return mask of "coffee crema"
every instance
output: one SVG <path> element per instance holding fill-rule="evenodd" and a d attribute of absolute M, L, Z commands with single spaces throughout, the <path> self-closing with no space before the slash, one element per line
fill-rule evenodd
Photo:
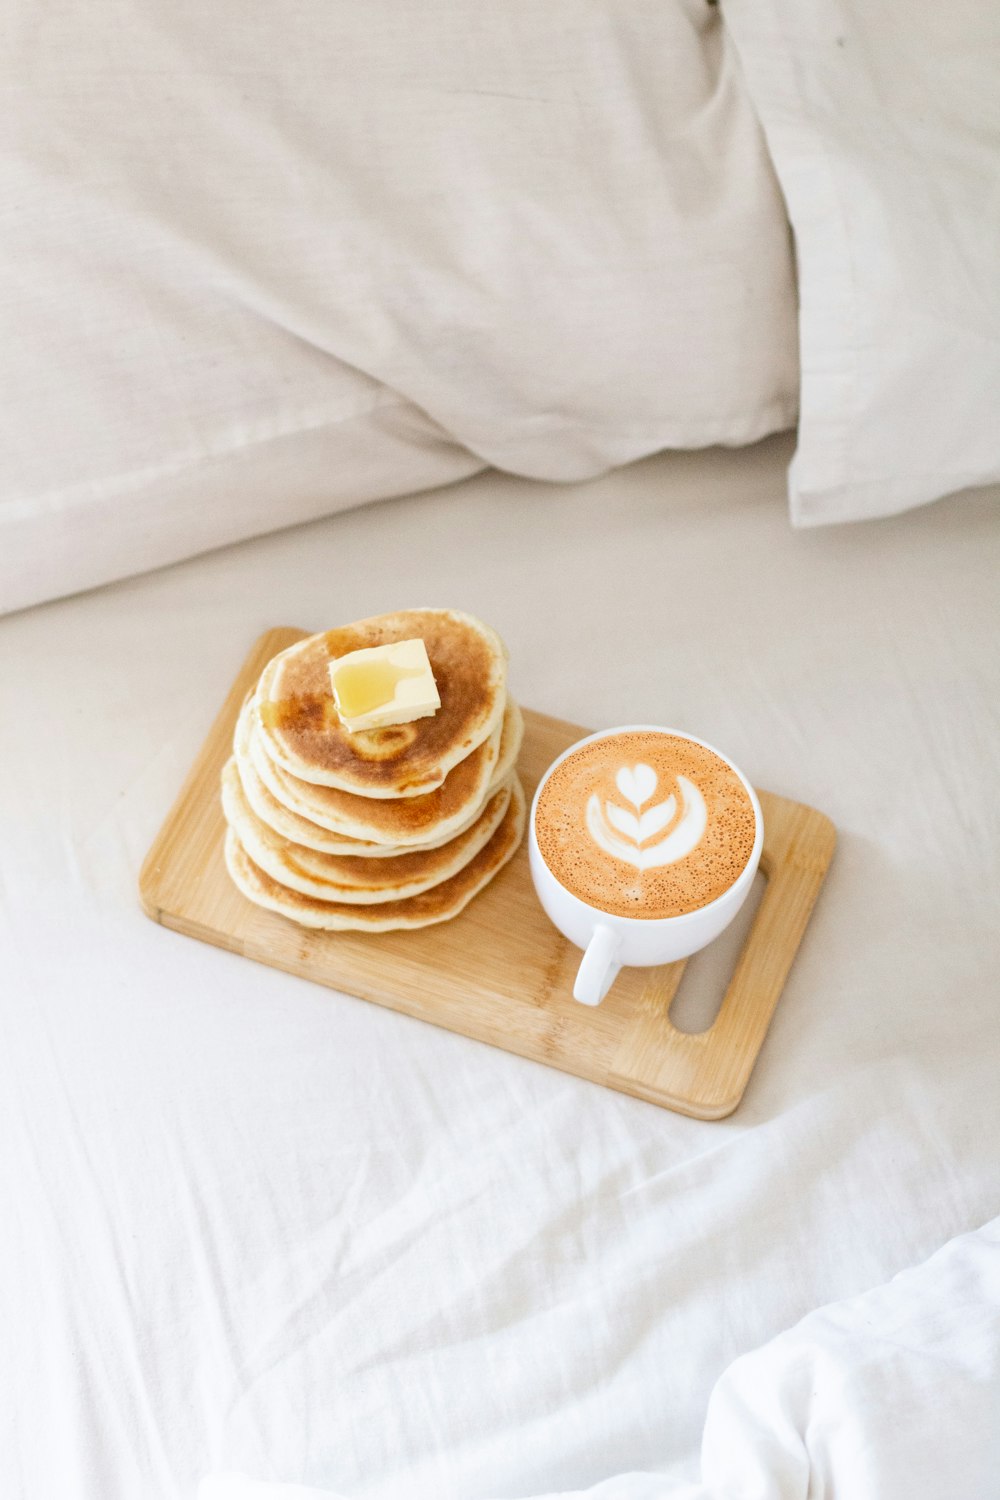
<path fill-rule="evenodd" d="M 573 752 L 551 773 L 540 794 L 535 815 L 535 832 L 541 857 L 559 883 L 585 903 L 611 914 L 652 920 L 696 911 L 722 895 L 742 873 L 752 854 L 756 833 L 755 810 L 742 780 L 717 753 L 684 737 L 653 730 L 634 730 L 597 739 Z"/>

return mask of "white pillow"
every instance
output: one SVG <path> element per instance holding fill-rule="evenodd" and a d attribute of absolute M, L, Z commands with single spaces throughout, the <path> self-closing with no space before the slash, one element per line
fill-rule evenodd
<path fill-rule="evenodd" d="M 6 228 L 0 243 L 0 410 L 0 609 L 9 609 L 360 501 L 446 482 L 489 463 L 541 479 L 576 480 L 665 447 L 744 442 L 793 423 L 797 405 L 795 302 L 788 225 L 761 133 L 719 14 L 698 0 L 564 0 L 485 6 L 477 0 L 300 0 L 293 8 L 188 0 L 97 0 L 89 6 L 9 0 L 0 81 L 11 111 L 1 163 Z"/>
<path fill-rule="evenodd" d="M 800 292 L 801 406 L 798 447 L 789 477 L 793 519 L 802 524 L 855 520 L 898 512 L 968 486 L 1000 479 L 1000 17 L 997 5 L 968 0 L 724 0 L 724 14 L 738 48 L 751 95 L 762 119 L 795 234 Z"/>

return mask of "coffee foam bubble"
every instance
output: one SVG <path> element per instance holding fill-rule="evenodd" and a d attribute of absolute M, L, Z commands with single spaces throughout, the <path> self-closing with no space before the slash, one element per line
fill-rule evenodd
<path fill-rule="evenodd" d="M 752 802 L 739 776 L 715 752 L 682 737 L 649 730 L 636 730 L 590 742 L 574 752 L 551 773 L 539 797 L 534 828 L 543 860 L 562 885 L 588 904 L 616 915 L 653 919 L 694 911 L 717 898 L 734 883 L 751 857 L 757 826 Z"/>

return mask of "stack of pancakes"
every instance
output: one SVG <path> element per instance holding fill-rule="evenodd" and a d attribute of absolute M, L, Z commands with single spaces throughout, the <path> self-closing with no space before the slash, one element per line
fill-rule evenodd
<path fill-rule="evenodd" d="M 452 610 L 412 610 L 376 617 L 304 639 L 269 661 L 239 718 L 232 755 L 222 773 L 222 803 L 228 827 L 225 854 L 231 878 L 250 900 L 312 928 L 373 931 L 422 927 L 456 916 L 514 854 L 524 830 L 524 796 L 514 769 L 524 729 L 520 710 L 506 693 L 506 651 L 498 636 L 480 621 Z M 442 704 L 434 715 L 405 724 L 351 734 L 342 726 L 331 690 L 328 663 L 351 652 L 415 637 L 424 641 Z"/>

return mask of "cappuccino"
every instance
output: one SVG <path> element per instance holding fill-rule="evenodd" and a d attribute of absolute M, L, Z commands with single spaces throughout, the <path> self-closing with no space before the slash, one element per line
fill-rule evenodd
<path fill-rule="evenodd" d="M 566 889 L 588 905 L 614 915 L 655 920 L 685 914 L 709 904 L 731 887 L 748 863 L 755 845 L 756 821 L 753 804 L 740 776 L 714 751 L 680 735 L 639 728 L 586 742 L 554 768 L 540 791 L 535 816 L 535 836 L 544 864 Z"/>

